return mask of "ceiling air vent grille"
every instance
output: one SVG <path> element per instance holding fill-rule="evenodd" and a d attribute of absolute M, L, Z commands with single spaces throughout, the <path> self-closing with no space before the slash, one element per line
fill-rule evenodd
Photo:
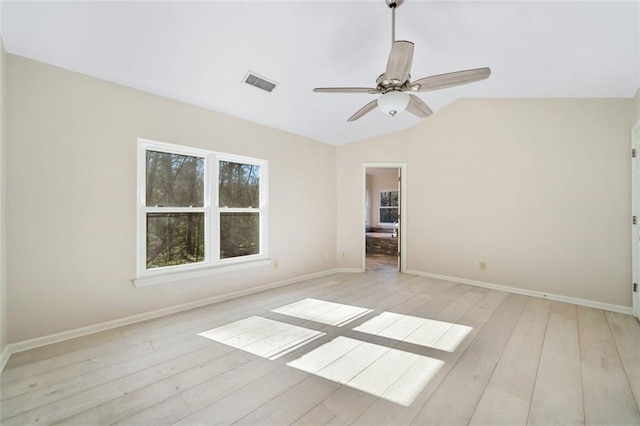
<path fill-rule="evenodd" d="M 268 92 L 270 93 L 276 88 L 277 84 L 276 83 L 250 71 L 245 75 L 243 82 L 247 84 Z"/>

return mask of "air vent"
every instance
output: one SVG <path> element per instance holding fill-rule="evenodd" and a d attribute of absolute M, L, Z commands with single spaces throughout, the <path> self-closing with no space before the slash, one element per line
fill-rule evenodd
<path fill-rule="evenodd" d="M 249 71 L 245 76 L 243 81 L 247 84 L 268 92 L 272 92 L 276 87 L 277 83 L 267 79 L 253 72 Z"/>

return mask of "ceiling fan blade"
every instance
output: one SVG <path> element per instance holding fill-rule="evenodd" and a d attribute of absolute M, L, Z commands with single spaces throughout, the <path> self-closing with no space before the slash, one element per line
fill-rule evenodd
<path fill-rule="evenodd" d="M 420 118 L 424 118 L 430 116 L 433 112 L 427 104 L 418 97 L 412 94 L 411 93 L 409 102 L 406 108 L 406 111 Z"/>
<path fill-rule="evenodd" d="M 413 58 L 414 48 L 414 43 L 407 41 L 397 41 L 393 42 L 391 51 L 388 60 L 385 74 L 386 80 L 396 80 L 402 83 L 408 80 Z"/>
<path fill-rule="evenodd" d="M 442 74 L 431 76 L 414 81 L 411 86 L 414 91 L 432 91 L 469 83 L 485 79 L 489 77 L 491 73 L 490 68 L 486 67 L 484 68 L 480 68 Z"/>
<path fill-rule="evenodd" d="M 314 88 L 313 91 L 319 93 L 378 93 L 378 90 L 374 88 L 356 87 L 326 87 L 322 88 Z"/>
<path fill-rule="evenodd" d="M 359 110 L 346 121 L 351 122 L 357 120 L 369 112 L 373 110 L 378 107 L 377 100 L 377 99 L 368 103 Z"/>

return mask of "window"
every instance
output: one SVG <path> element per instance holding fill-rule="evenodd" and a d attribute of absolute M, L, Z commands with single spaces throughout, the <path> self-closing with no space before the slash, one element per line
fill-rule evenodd
<path fill-rule="evenodd" d="M 218 162 L 218 195 L 220 234 L 220 258 L 225 259 L 259 254 L 260 248 L 260 165 L 235 162 L 223 160 Z"/>
<path fill-rule="evenodd" d="M 394 190 L 395 191 L 379 191 L 379 218 L 378 222 L 381 224 L 394 224 L 398 219 L 399 202 L 398 191 Z"/>
<path fill-rule="evenodd" d="M 205 246 L 204 229 L 207 210 L 204 203 L 205 183 L 205 157 L 149 150 L 145 151 L 145 191 L 146 249 L 145 264 L 146 269 L 205 262 Z"/>
<path fill-rule="evenodd" d="M 140 145 L 139 182 L 139 249 L 138 276 L 184 271 L 267 257 L 266 242 L 266 179 L 267 161 L 141 140 Z"/>

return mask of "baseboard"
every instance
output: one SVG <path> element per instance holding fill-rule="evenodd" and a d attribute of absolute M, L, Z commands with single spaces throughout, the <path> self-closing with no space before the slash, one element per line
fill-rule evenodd
<path fill-rule="evenodd" d="M 360 268 L 338 268 L 334 269 L 335 274 L 336 273 L 360 273 L 365 271 L 364 269 Z"/>
<path fill-rule="evenodd" d="M 127 317 L 49 335 L 35 338 L 7 345 L 2 353 L 2 360 L 8 359 L 10 355 L 28 350 L 33 349 L 60 342 L 137 323 L 176 313 L 259 292 L 337 273 L 348 272 L 357 272 L 339 268 L 336 268 L 283 280 L 229 293 L 148 312 Z M 0 373 L 5 364 L 1 364 Z"/>
<path fill-rule="evenodd" d="M 0 372 L 2 372 L 5 366 L 8 361 L 11 354 L 9 346 L 5 346 L 5 347 L 0 354 Z"/>
<path fill-rule="evenodd" d="M 464 284 L 512 293 L 541 298 L 569 303 L 589 307 L 615 312 L 632 315 L 633 311 L 632 307 L 629 307 L 590 300 L 572 297 L 562 295 L 531 290 L 508 286 L 473 280 L 413 270 L 409 270 L 405 273 Z"/>

